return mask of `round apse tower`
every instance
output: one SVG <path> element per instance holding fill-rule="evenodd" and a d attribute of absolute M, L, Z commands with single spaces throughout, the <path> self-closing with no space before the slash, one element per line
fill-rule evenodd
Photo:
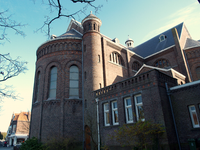
<path fill-rule="evenodd" d="M 30 137 L 36 137 L 43 142 L 53 139 L 66 138 L 74 138 L 78 141 L 82 141 L 82 99 L 82 89 L 81 91 L 82 83 L 82 79 L 81 81 L 82 73 L 81 65 L 82 59 L 82 35 L 73 28 L 62 35 L 57 37 L 54 35 L 51 39 L 40 46 L 37 51 L 37 56 L 35 76 L 34 88 L 32 104 L 32 117 L 31 122 Z"/>

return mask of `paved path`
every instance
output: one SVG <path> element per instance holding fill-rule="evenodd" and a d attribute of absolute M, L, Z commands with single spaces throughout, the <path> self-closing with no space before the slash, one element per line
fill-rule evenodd
<path fill-rule="evenodd" d="M 0 146 L 0 150 L 13 150 L 13 147 L 4 147 Z"/>

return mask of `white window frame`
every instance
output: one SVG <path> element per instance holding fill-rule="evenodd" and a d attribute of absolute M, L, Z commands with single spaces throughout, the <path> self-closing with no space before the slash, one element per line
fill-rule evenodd
<path fill-rule="evenodd" d="M 79 69 L 76 65 L 72 65 L 70 68 L 70 73 L 69 88 L 69 98 L 79 98 Z M 77 74 L 77 78 L 75 79 L 73 78 L 73 74 Z M 77 82 L 76 86 L 71 86 L 73 82 Z M 77 94 L 75 94 L 71 91 L 76 90 L 77 92 Z M 72 69 L 75 68 L 75 70 Z"/>
<path fill-rule="evenodd" d="M 13 125 L 12 133 L 15 133 L 16 131 L 16 125 Z"/>
<path fill-rule="evenodd" d="M 58 74 L 57 67 L 55 66 L 53 66 L 50 71 L 50 78 L 49 83 L 50 81 L 49 86 L 49 97 L 48 95 L 49 99 L 55 99 L 56 98 L 57 86 L 57 72 Z M 53 83 L 54 81 L 55 83 L 55 87 L 52 87 Z M 51 94 L 54 93 L 51 91 L 55 90 L 55 95 Z M 53 69 L 56 69 L 54 73 L 53 70 Z M 53 74 L 55 77 L 56 78 L 53 78 Z"/>
<path fill-rule="evenodd" d="M 134 96 L 135 104 L 136 113 L 137 121 L 140 119 L 139 116 L 138 108 L 139 106 L 143 106 L 143 102 L 138 103 L 137 101 L 137 97 L 140 97 L 141 96 L 142 98 L 141 94 L 136 95 Z M 141 121 L 145 121 L 145 118 L 142 118 Z"/>
<path fill-rule="evenodd" d="M 107 124 L 107 113 L 108 115 L 109 116 L 109 104 L 108 103 L 104 103 L 103 105 L 104 109 L 104 122 L 105 126 L 110 126 L 110 119 L 108 116 L 108 120 L 109 122 Z M 106 109 L 106 105 L 108 105 L 108 109 Z"/>
<path fill-rule="evenodd" d="M 118 107 L 116 108 L 114 108 L 114 103 L 118 104 L 117 103 L 117 101 L 112 101 L 111 105 L 112 103 L 112 115 L 113 125 L 119 125 L 119 121 L 118 112 Z M 115 114 L 118 114 L 117 115 L 117 117 L 118 121 L 115 120 Z M 116 112 L 117 112 L 117 113 L 116 113 Z"/>
<path fill-rule="evenodd" d="M 161 34 L 159 37 L 160 42 L 165 41 L 166 37 L 164 34 Z"/>
<path fill-rule="evenodd" d="M 130 99 L 131 102 L 131 97 L 126 97 L 124 100 L 125 109 L 126 119 L 126 123 L 133 123 L 133 114 L 132 105 L 132 101 L 130 106 L 129 104 L 128 106 L 127 102 L 127 99 Z M 129 120 L 129 117 L 128 110 L 131 109 L 132 115 L 132 120 Z"/>
<path fill-rule="evenodd" d="M 191 105 L 187 108 L 189 108 L 190 116 L 192 122 L 193 128 L 199 128 L 200 127 L 198 118 L 196 110 L 195 105 Z M 193 114 L 195 114 L 197 119 L 198 124 L 195 124 L 193 116 Z M 193 109 L 192 110 L 192 108 L 193 108 Z"/>
<path fill-rule="evenodd" d="M 33 102 L 38 102 L 39 96 L 39 91 L 40 81 L 41 75 L 40 70 L 37 74 L 36 84 L 36 88 L 35 101 Z"/>

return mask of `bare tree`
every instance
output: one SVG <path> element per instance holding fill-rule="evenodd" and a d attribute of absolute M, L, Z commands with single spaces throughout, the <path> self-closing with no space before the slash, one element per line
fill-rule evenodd
<path fill-rule="evenodd" d="M 83 3 L 83 5 L 82 9 L 78 10 L 75 10 L 73 13 L 67 14 L 63 11 L 66 10 L 66 9 L 62 3 L 62 1 L 60 0 L 46 0 L 48 3 L 51 12 L 56 11 L 57 13 L 57 15 L 53 17 L 45 16 L 46 19 L 41 27 L 35 32 L 40 31 L 45 32 L 48 36 L 49 38 L 50 36 L 51 24 L 58 19 L 63 18 L 71 18 L 75 19 L 76 14 L 77 16 L 81 13 L 85 13 L 85 12 L 89 6 L 95 9 L 95 13 L 103 6 L 101 5 L 97 6 L 93 5 L 93 2 L 95 2 L 95 0 L 71 0 L 72 3 Z"/>
<path fill-rule="evenodd" d="M 7 54 L 0 54 L 0 83 L 7 81 L 9 79 L 19 75 L 21 73 L 25 72 L 27 69 L 26 64 L 28 63 L 24 61 L 20 61 L 20 57 L 18 57 L 15 59 L 13 59 L 11 58 L 9 53 Z M 16 95 L 12 88 L 12 86 L 3 86 L 5 87 L 0 87 L 0 103 L 4 97 L 16 99 L 20 98 L 18 97 L 20 96 Z"/>

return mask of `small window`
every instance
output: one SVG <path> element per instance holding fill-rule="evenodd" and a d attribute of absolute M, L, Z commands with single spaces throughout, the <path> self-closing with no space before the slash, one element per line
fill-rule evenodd
<path fill-rule="evenodd" d="M 200 78 L 200 67 L 197 67 L 196 70 L 197 80 L 199 80 Z"/>
<path fill-rule="evenodd" d="M 100 62 L 100 55 L 98 55 L 98 62 Z"/>
<path fill-rule="evenodd" d="M 40 72 L 38 72 L 36 81 L 36 85 L 35 96 L 35 101 L 33 102 L 37 102 L 38 100 L 39 92 L 40 78 Z"/>
<path fill-rule="evenodd" d="M 117 101 L 113 101 L 115 102 L 112 102 L 112 115 L 113 125 L 118 125 L 119 124 L 118 117 L 118 112 Z"/>
<path fill-rule="evenodd" d="M 105 103 L 104 106 L 104 120 L 105 126 L 109 126 L 110 125 L 109 112 L 109 107 L 108 103 Z"/>
<path fill-rule="evenodd" d="M 86 45 L 84 45 L 84 52 L 86 52 Z"/>
<path fill-rule="evenodd" d="M 100 90 L 102 88 L 101 83 L 99 83 Z"/>
<path fill-rule="evenodd" d="M 129 97 L 124 99 L 125 107 L 125 108 L 126 122 L 129 123 L 133 123 L 133 114 L 132 107 L 131 98 Z"/>
<path fill-rule="evenodd" d="M 91 30 L 91 24 L 89 24 L 89 30 Z"/>
<path fill-rule="evenodd" d="M 193 128 L 198 128 L 199 126 L 200 128 L 198 119 L 197 115 L 196 110 L 194 105 L 190 105 L 192 106 L 189 106 L 189 110 L 191 119 L 192 120 Z"/>
<path fill-rule="evenodd" d="M 16 131 L 16 125 L 13 125 L 13 129 L 12 133 L 15 133 Z"/>
<path fill-rule="evenodd" d="M 137 122 L 138 120 L 145 121 L 144 114 L 143 106 L 142 97 L 140 93 L 139 95 L 137 95 L 134 97 L 135 101 L 135 106 L 136 112 Z"/>
<path fill-rule="evenodd" d="M 169 62 L 165 59 L 160 59 L 158 60 L 154 63 L 155 68 L 156 67 L 163 68 L 169 68 L 170 66 Z"/>

